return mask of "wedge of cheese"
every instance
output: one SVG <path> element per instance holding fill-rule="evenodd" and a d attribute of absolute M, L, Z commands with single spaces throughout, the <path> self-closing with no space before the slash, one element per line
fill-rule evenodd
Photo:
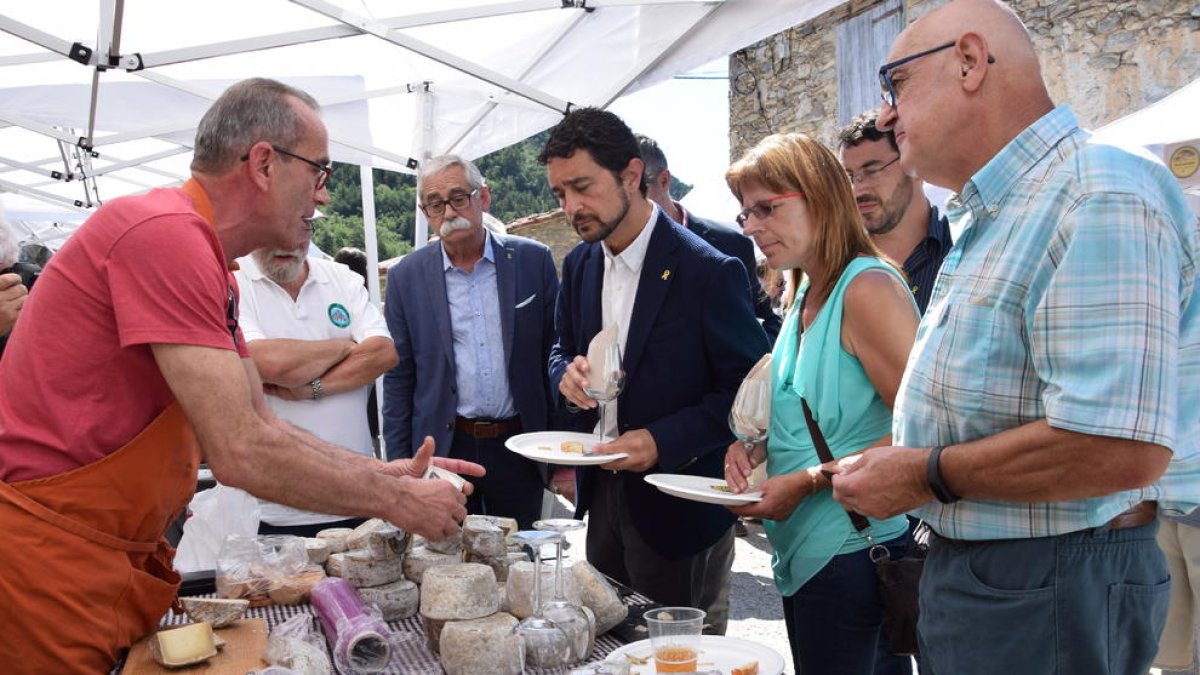
<path fill-rule="evenodd" d="M 211 623 L 201 622 L 160 631 L 151 637 L 148 644 L 152 657 L 161 665 L 171 668 L 181 667 L 200 663 L 218 654 L 215 644 Z"/>

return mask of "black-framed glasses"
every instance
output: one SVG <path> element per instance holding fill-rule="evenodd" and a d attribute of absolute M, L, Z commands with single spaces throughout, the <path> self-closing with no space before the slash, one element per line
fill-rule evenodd
<path fill-rule="evenodd" d="M 468 193 L 460 193 L 452 196 L 448 199 L 429 202 L 420 206 L 423 212 L 429 217 L 439 217 L 443 215 L 448 204 L 456 212 L 460 213 L 470 205 L 472 199 L 479 193 L 479 189 L 477 188 Z"/>
<path fill-rule="evenodd" d="M 758 201 L 742 211 L 736 217 L 736 221 L 739 226 L 743 228 L 751 215 L 755 216 L 757 219 L 762 220 L 770 216 L 779 205 L 774 202 L 791 197 L 798 197 L 803 196 L 803 192 L 796 192 L 776 196 L 765 200 Z"/>
<path fill-rule="evenodd" d="M 891 77 L 891 71 L 900 66 L 921 58 L 949 48 L 957 44 L 958 40 L 956 39 L 934 47 L 885 64 L 879 68 L 879 78 L 881 90 L 881 97 L 884 103 L 890 107 L 896 107 L 899 96 Z M 988 64 L 995 63 L 995 57 L 989 54 L 987 60 Z"/>
<path fill-rule="evenodd" d="M 863 168 L 855 172 L 847 171 L 847 176 L 852 185 L 864 185 L 873 184 L 878 181 L 881 173 L 901 158 L 898 154 L 895 158 L 881 165 L 870 168 Z"/>
<path fill-rule="evenodd" d="M 315 161 L 282 148 L 271 143 L 271 148 L 278 153 L 288 157 L 302 161 L 317 169 L 316 180 L 314 190 L 320 190 L 325 187 L 332 174 L 332 167 Z M 241 161 L 246 161 L 250 158 L 248 152 L 241 157 Z"/>

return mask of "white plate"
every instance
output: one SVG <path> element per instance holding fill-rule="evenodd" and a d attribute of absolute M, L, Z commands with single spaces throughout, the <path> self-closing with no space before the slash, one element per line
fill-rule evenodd
<path fill-rule="evenodd" d="M 560 448 L 562 442 L 575 441 L 583 444 L 584 452 L 588 452 L 592 447 L 601 442 L 601 437 L 593 434 L 548 431 L 521 434 L 510 437 L 505 444 L 508 449 L 535 461 L 561 465 L 579 466 L 604 464 L 615 460 L 627 458 L 627 453 L 589 455 L 562 452 Z"/>
<path fill-rule="evenodd" d="M 700 652 L 698 658 L 697 671 L 717 669 L 724 673 L 728 673 L 734 668 L 743 666 L 753 661 L 759 661 L 759 675 L 781 675 L 784 671 L 784 659 L 779 653 L 769 647 L 743 639 L 721 636 L 701 635 L 699 639 Z M 606 661 L 627 661 L 626 653 L 638 659 L 647 659 L 646 665 L 631 664 L 631 675 L 655 675 L 652 647 L 649 640 L 643 640 L 619 647 L 606 657 Z"/>
<path fill-rule="evenodd" d="M 762 501 L 762 492 L 753 492 L 737 494 L 720 490 L 717 486 L 724 487 L 728 485 L 725 480 L 702 476 L 675 474 L 652 474 L 645 477 L 645 481 L 670 495 L 694 501 L 720 505 L 742 505 Z"/>

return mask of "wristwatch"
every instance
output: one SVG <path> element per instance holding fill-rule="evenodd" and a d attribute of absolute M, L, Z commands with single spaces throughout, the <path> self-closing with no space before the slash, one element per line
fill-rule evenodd
<path fill-rule="evenodd" d="M 312 390 L 312 400 L 317 401 L 325 397 L 325 393 L 323 389 L 321 379 L 318 377 L 311 381 L 310 385 Z"/>
<path fill-rule="evenodd" d="M 931 490 L 938 501 L 945 504 L 950 504 L 959 501 L 961 497 L 953 493 L 945 483 L 940 470 L 940 458 L 945 446 L 934 446 L 927 460 L 927 481 Z"/>

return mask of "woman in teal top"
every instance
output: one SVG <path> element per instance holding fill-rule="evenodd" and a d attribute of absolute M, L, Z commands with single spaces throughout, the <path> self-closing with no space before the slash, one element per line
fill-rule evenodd
<path fill-rule="evenodd" d="M 919 313 L 902 273 L 875 248 L 860 218 L 851 185 L 838 159 L 821 144 L 799 133 L 767 137 L 729 169 L 725 178 L 745 209 L 737 220 L 762 250 L 772 268 L 792 270 L 795 297 L 773 351 L 771 422 L 768 441 L 748 452 L 740 442 L 729 446 L 725 476 L 736 491 L 743 491 L 752 468 L 766 459 L 768 479 L 757 487 L 764 494 L 761 502 L 733 509 L 738 515 L 760 517 L 775 551 L 773 562 L 776 585 L 783 597 L 785 617 L 797 672 L 858 675 L 909 671 L 908 659 L 875 657 L 883 617 L 866 535 L 856 532 L 842 506 L 834 501 L 805 421 L 800 399 L 806 401 L 836 460 L 876 445 L 890 445 L 892 405 L 916 331 Z M 898 516 L 880 521 L 870 520 L 869 536 L 900 553 L 908 539 L 906 517 Z"/>

